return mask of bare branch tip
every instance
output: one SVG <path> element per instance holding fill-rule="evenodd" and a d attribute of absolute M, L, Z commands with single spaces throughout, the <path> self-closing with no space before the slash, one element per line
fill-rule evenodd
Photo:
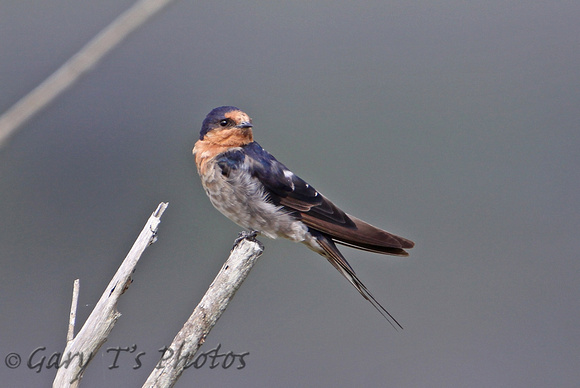
<path fill-rule="evenodd" d="M 259 232 L 254 230 L 250 231 L 249 232 L 244 230 L 239 233 L 237 238 L 234 241 L 234 243 L 230 252 L 239 247 L 242 242 L 244 241 L 248 241 L 254 243 L 258 245 L 260 250 L 263 251 L 264 247 L 262 243 L 258 240 L 256 238 L 259 233 Z"/>
<path fill-rule="evenodd" d="M 153 216 L 157 218 L 160 218 L 168 206 L 170 204 L 167 202 L 161 202 L 158 206 L 156 210 L 154 211 Z"/>

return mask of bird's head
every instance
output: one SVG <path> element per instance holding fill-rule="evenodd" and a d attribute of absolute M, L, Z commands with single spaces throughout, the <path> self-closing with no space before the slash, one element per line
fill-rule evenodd
<path fill-rule="evenodd" d="M 231 106 L 223 106 L 213 109 L 204 119 L 200 133 L 200 140 L 212 140 L 216 142 L 220 142 L 230 138 L 237 138 L 240 140 L 245 139 L 249 142 L 253 141 L 252 126 L 253 128 L 252 120 L 246 113 L 235 107 Z"/>

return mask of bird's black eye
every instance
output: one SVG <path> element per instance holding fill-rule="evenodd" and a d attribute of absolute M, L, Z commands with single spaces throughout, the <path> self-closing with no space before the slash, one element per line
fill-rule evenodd
<path fill-rule="evenodd" d="M 227 119 L 222 119 L 224 120 L 220 120 L 220 123 L 219 121 L 220 126 L 224 127 L 228 125 L 229 124 L 229 120 Z"/>

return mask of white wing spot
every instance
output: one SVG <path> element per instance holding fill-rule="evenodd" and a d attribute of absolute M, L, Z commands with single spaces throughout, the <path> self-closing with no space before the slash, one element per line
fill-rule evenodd
<path fill-rule="evenodd" d="M 294 175 L 291 171 L 287 170 L 283 170 L 285 171 L 283 172 L 285 177 L 290 180 L 290 183 L 293 191 L 295 188 L 295 186 L 292 180 L 292 178 Z"/>

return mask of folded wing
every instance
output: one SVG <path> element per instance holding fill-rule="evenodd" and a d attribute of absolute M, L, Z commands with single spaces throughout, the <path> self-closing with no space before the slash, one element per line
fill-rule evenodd
<path fill-rule="evenodd" d="M 414 246 L 412 241 L 385 231 L 347 214 L 340 209 L 311 186 L 292 172 L 255 142 L 244 146 L 245 153 L 250 157 L 250 173 L 263 184 L 271 201 L 276 204 L 282 206 L 301 220 L 310 227 L 326 234 L 338 243 L 356 248 L 378 253 L 403 256 L 409 255 L 405 250 Z"/>

